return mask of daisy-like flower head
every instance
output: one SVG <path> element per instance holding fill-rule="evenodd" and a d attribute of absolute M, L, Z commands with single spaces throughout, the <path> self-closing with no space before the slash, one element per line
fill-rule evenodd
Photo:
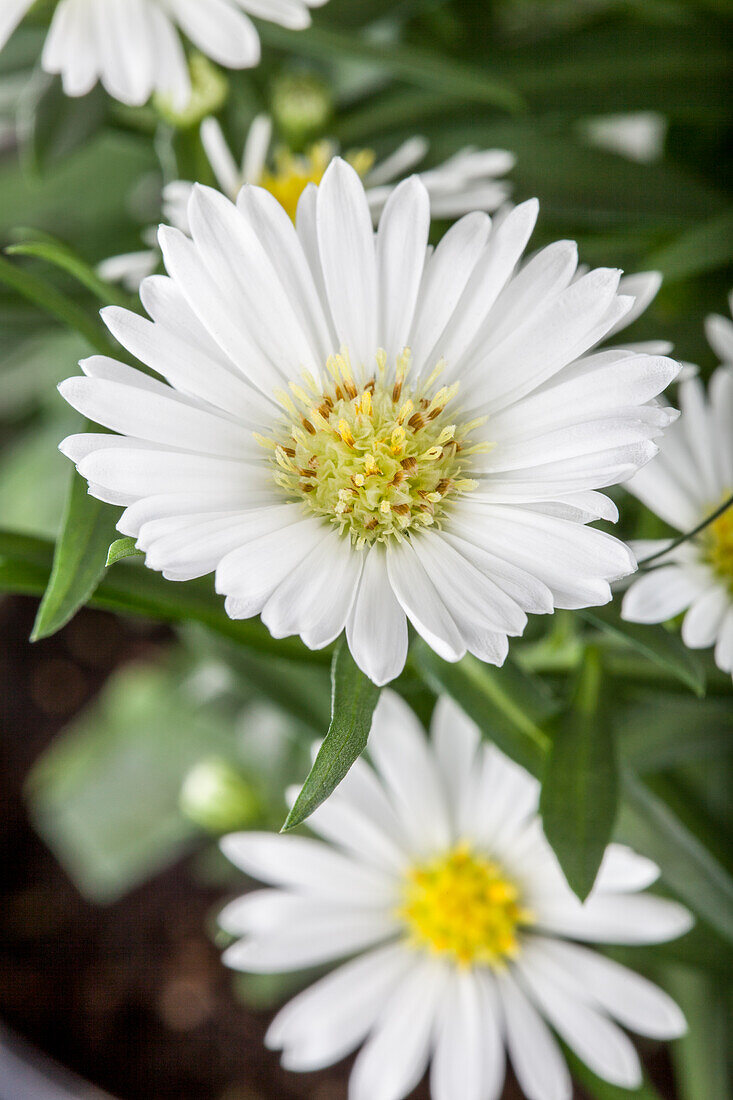
<path fill-rule="evenodd" d="M 205 119 L 201 127 L 202 143 L 221 191 L 234 201 L 243 185 L 254 184 L 270 191 L 294 221 L 300 197 L 309 183 L 319 184 L 336 151 L 334 143 L 326 140 L 315 143 L 303 154 L 294 154 L 283 146 L 272 150 L 272 123 L 268 115 L 259 115 L 251 123 L 240 164 L 234 159 L 218 122 L 213 118 Z M 496 178 L 510 170 L 514 162 L 513 154 L 502 150 L 477 150 L 466 147 L 440 165 L 420 174 L 419 178 L 428 189 L 433 217 L 453 218 L 474 210 L 493 211 L 505 201 L 509 193 L 508 184 Z M 402 176 L 416 166 L 426 156 L 428 145 L 424 139 L 416 136 L 406 141 L 381 163 L 375 163 L 374 153 L 367 148 L 348 154 L 348 161 L 363 180 L 372 217 L 376 222 L 387 200 Z M 124 284 L 127 289 L 137 290 L 142 279 L 158 266 L 160 255 L 154 244 L 151 249 L 113 257 L 99 264 L 98 271 L 102 278 Z M 194 184 L 176 179 L 163 188 L 163 215 L 167 223 L 189 233 L 188 206 Z"/>
<path fill-rule="evenodd" d="M 522 634 L 528 614 L 609 601 L 609 582 L 634 570 L 629 548 L 587 522 L 616 516 L 613 504 L 596 489 L 629 477 L 658 450 L 653 440 L 675 415 L 653 400 L 679 369 L 667 358 L 623 350 L 591 351 L 634 307 L 634 299 L 618 293 L 620 272 L 601 268 L 572 283 L 577 253 L 571 241 L 551 245 L 516 270 L 538 213 L 535 200 L 514 208 L 495 230 L 487 214 L 476 212 L 458 220 L 434 251 L 428 250 L 429 196 L 419 179 L 406 180 L 390 195 L 375 236 L 363 184 L 351 166 L 336 158 L 318 187 L 307 187 L 298 205 L 297 228 L 270 192 L 250 185 L 242 189 L 236 206 L 215 190 L 196 187 L 188 207 L 191 236 L 164 226 L 159 237 L 169 277 L 153 276 L 142 283 L 141 299 L 152 320 L 115 307 L 102 312 L 112 334 L 166 382 L 99 355 L 82 363 L 85 375 L 62 382 L 61 392 L 74 407 L 120 436 L 87 434 L 70 437 L 61 445 L 98 498 L 126 507 L 118 526 L 145 552 L 147 565 L 178 581 L 213 572 L 231 618 L 259 615 L 276 638 L 298 633 L 310 648 L 326 646 L 344 630 L 356 662 L 378 684 L 399 674 L 407 652 L 407 619 L 442 657 L 456 661 L 467 651 L 499 665 L 507 653 L 507 636 Z"/>
<path fill-rule="evenodd" d="M 323 4 L 327 0 L 58 0 L 43 52 L 42 65 L 45 71 L 61 75 L 66 95 L 84 96 L 99 79 L 111 96 L 129 105 L 143 105 L 155 91 L 170 97 L 177 110 L 185 108 L 191 93 L 190 79 L 179 29 L 210 59 L 228 68 L 248 68 L 259 63 L 260 41 L 250 15 L 299 30 L 310 24 L 309 9 Z M 0 15 L 0 50 L 33 4 L 34 0 L 2 0 Z"/>
<path fill-rule="evenodd" d="M 598 1076 L 629 1089 L 641 1083 L 639 1062 L 632 1043 L 614 1021 L 642 1035 L 667 1039 L 684 1033 L 685 1021 L 677 1005 L 654 984 L 579 943 L 648 944 L 673 939 L 691 928 L 689 911 L 674 902 L 641 892 L 659 876 L 656 865 L 617 843 L 608 847 L 594 889 L 584 905 L 573 895 L 542 832 L 538 811 L 539 783 L 495 748 L 480 744 L 477 728 L 447 698 L 438 701 L 429 742 L 409 707 L 390 691 L 381 694 L 368 744 L 373 767 L 359 759 L 335 793 L 308 820 L 320 840 L 269 834 L 232 834 L 221 841 L 225 854 L 245 872 L 271 885 L 229 903 L 220 914 L 221 927 L 239 939 L 223 955 L 229 967 L 256 972 L 290 971 L 356 956 L 287 1003 L 269 1027 L 266 1044 L 282 1051 L 283 1066 L 294 1071 L 315 1070 L 337 1061 L 361 1045 L 349 1082 L 349 1100 L 399 1100 L 416 1086 L 430 1059 L 433 1100 L 496 1100 L 503 1086 L 506 1044 L 520 1085 L 529 1100 L 563 1100 L 573 1094 L 567 1068 L 550 1026 Z"/>
<path fill-rule="evenodd" d="M 679 532 L 691 531 L 733 495 L 733 365 L 719 367 L 710 380 L 708 398 L 699 379 L 692 376 L 680 383 L 679 392 L 682 416 L 664 438 L 660 454 L 628 483 L 628 487 L 647 507 Z M 715 662 L 722 671 L 733 672 L 733 505 L 693 538 L 660 557 L 656 567 L 632 583 L 625 595 L 621 612 L 628 620 L 647 623 L 663 622 L 685 611 L 681 638 L 690 648 L 714 647 Z M 640 560 L 664 549 L 669 540 L 643 540 L 634 545 Z M 722 344 L 726 332 L 722 325 L 716 334 Z"/>

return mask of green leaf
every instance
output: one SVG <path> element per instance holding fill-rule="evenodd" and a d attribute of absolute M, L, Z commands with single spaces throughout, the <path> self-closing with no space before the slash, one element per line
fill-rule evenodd
<path fill-rule="evenodd" d="M 644 266 L 661 271 L 667 283 L 697 275 L 728 265 L 733 259 L 733 211 L 729 210 L 688 230 L 666 246 L 652 254 Z"/>
<path fill-rule="evenodd" d="M 61 529 L 54 555 L 52 572 L 35 620 L 30 640 L 35 641 L 55 633 L 64 626 L 89 599 L 103 575 L 107 559 L 107 552 L 116 532 L 117 511 L 88 494 L 86 484 L 73 470 L 71 482 Z"/>
<path fill-rule="evenodd" d="M 380 689 L 358 668 L 350 653 L 343 637 L 334 653 L 332 668 L 332 700 L 330 725 L 308 776 L 283 825 L 283 832 L 300 824 L 329 796 L 345 776 L 352 765 L 365 748 L 371 727 L 373 713 L 379 698 Z"/>
<path fill-rule="evenodd" d="M 685 695 L 671 696 L 655 692 L 617 710 L 614 716 L 621 754 L 638 774 L 653 773 L 693 761 L 717 759 L 733 752 L 731 733 L 731 701 L 709 697 L 703 700 L 693 699 Z"/>
<path fill-rule="evenodd" d="M 103 305 L 114 304 L 129 307 L 131 299 L 116 288 L 99 277 L 93 268 L 83 260 L 69 247 L 62 242 L 44 235 L 42 239 L 24 241 L 7 247 L 4 252 L 9 255 L 21 255 L 37 258 L 52 264 L 69 274 L 96 297 Z"/>
<path fill-rule="evenodd" d="M 365 62 L 385 70 L 391 75 L 413 85 L 435 91 L 439 90 L 452 98 L 462 97 L 473 102 L 489 105 L 512 111 L 520 110 L 523 106 L 522 98 L 512 87 L 509 81 L 495 79 L 482 70 L 439 54 L 407 46 L 401 46 L 371 40 L 367 37 L 320 26 L 312 26 L 306 36 L 272 23 L 262 23 L 258 29 L 265 45 L 291 51 L 300 56 L 308 56 L 329 62 L 336 58 Z"/>
<path fill-rule="evenodd" d="M 470 655 L 455 663 L 444 662 L 423 640 L 417 639 L 410 652 L 411 665 L 437 695 L 444 692 L 450 695 L 477 725 L 485 738 L 496 743 L 501 750 L 535 775 L 541 775 L 551 741 L 538 724 L 554 712 L 555 704 L 540 682 L 508 660 L 501 669 L 486 665 Z"/>
<path fill-rule="evenodd" d="M 715 981 L 709 976 L 678 968 L 670 969 L 665 972 L 665 986 L 678 1002 L 688 1020 L 689 1030 L 683 1037 L 672 1044 L 672 1054 L 681 1100 L 730 1100 L 732 1092 L 728 1064 L 728 1051 L 729 1013 L 725 989 L 720 980 Z"/>
<path fill-rule="evenodd" d="M 109 547 L 106 559 L 105 566 L 108 567 L 125 558 L 132 557 L 144 556 L 144 552 L 138 549 L 135 544 L 136 540 L 130 536 L 115 540 Z"/>
<path fill-rule="evenodd" d="M 577 613 L 595 627 L 631 647 L 659 667 L 672 674 L 700 697 L 705 693 L 705 678 L 702 664 L 697 654 L 686 647 L 678 636 L 662 626 L 649 625 L 627 622 L 621 618 L 619 609 L 614 603 L 602 607 L 581 610 Z"/>
<path fill-rule="evenodd" d="M 100 323 L 92 317 L 73 300 L 31 272 L 0 257 L 0 282 L 10 287 L 42 310 L 55 318 L 72 330 L 83 336 L 93 348 L 102 354 L 115 356 L 119 350 L 106 335 Z"/>
<path fill-rule="evenodd" d="M 232 620 L 224 612 L 222 599 L 214 592 L 210 577 L 184 583 L 168 581 L 153 570 L 139 569 L 137 564 L 121 562 L 114 569 L 107 572 L 89 600 L 91 606 L 114 612 L 179 624 L 191 622 L 201 623 L 218 635 L 257 652 L 309 664 L 323 665 L 331 660 L 331 650 L 310 651 L 298 638 L 274 639 L 258 619 Z M 0 530 L 0 591 L 41 596 L 48 584 L 54 548 L 50 541 Z"/>
<path fill-rule="evenodd" d="M 621 808 L 618 833 L 625 840 L 657 863 L 665 880 L 674 892 L 729 942 L 733 942 L 733 879 L 667 805 L 630 772 L 626 770 L 623 774 L 624 801 Z"/>
<path fill-rule="evenodd" d="M 571 709 L 553 724 L 554 734 L 544 773 L 540 802 L 544 832 L 558 859 L 569 885 L 582 902 L 593 887 L 607 845 L 611 839 L 618 803 L 618 778 L 615 747 L 608 711 L 602 696 L 600 656 L 596 648 L 588 647 Z"/>
<path fill-rule="evenodd" d="M 24 137 L 22 149 L 30 167 L 37 172 L 43 172 L 88 142 L 102 127 L 106 114 L 107 98 L 99 85 L 84 97 L 74 98 L 64 95 L 60 79 L 43 76 L 37 80 L 31 94 L 22 98 L 19 113 L 19 124 Z"/>
<path fill-rule="evenodd" d="M 631 1091 L 627 1089 L 615 1086 L 600 1078 L 579 1058 L 567 1047 L 563 1044 L 564 1053 L 572 1074 L 581 1084 L 584 1090 L 592 1100 L 641 1100 L 662 1100 L 661 1095 L 648 1080 L 644 1080 L 639 1088 Z"/>

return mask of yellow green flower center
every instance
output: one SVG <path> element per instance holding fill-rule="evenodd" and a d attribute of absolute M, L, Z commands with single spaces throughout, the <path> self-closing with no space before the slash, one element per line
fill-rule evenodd
<path fill-rule="evenodd" d="M 298 202 L 303 191 L 309 183 L 319 184 L 335 152 L 333 145 L 327 141 L 321 141 L 311 146 L 301 155 L 297 155 L 284 147 L 277 149 L 273 156 L 273 167 L 265 169 L 257 184 L 270 192 L 284 208 L 292 220 L 295 220 Z M 373 165 L 374 155 L 371 150 L 361 150 L 350 154 L 346 158 L 360 176 L 364 177 Z"/>
<path fill-rule="evenodd" d="M 723 579 L 733 589 L 733 504 L 706 528 L 707 556 L 709 561 L 717 575 Z M 726 499 L 732 494 L 728 490 L 722 499 Z"/>
<path fill-rule="evenodd" d="M 285 415 L 272 438 L 257 437 L 259 442 L 273 451 L 274 479 L 292 501 L 301 500 L 310 511 L 334 524 L 358 546 L 395 537 L 399 540 L 407 531 L 439 523 L 452 498 L 476 487 L 476 482 L 464 476 L 472 455 L 490 445 L 480 443 L 470 445 L 469 434 L 483 419 L 457 425 L 447 412 L 458 386 L 434 388 L 442 362 L 425 382 L 407 386 L 411 353 L 405 348 L 393 371 L 388 371 L 385 353 L 378 352 L 376 372 L 365 383 L 356 383 L 346 350 L 328 360 L 327 368 L 329 380 L 324 389 L 305 373 L 302 385 L 291 384 L 291 393 L 276 393 Z"/>
<path fill-rule="evenodd" d="M 462 843 L 445 854 L 408 871 L 403 903 L 397 913 L 407 928 L 409 941 L 417 948 L 448 957 L 461 966 L 476 964 L 500 968 L 519 953 L 519 930 L 533 922 L 533 915 L 521 906 L 518 888 L 506 876 L 499 865 Z"/>

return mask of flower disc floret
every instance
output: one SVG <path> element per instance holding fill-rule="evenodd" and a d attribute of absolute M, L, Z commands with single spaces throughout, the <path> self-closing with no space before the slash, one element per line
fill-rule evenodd
<path fill-rule="evenodd" d="M 398 913 L 407 927 L 410 942 L 416 947 L 449 957 L 462 966 L 481 964 L 499 968 L 519 953 L 518 929 L 533 922 L 531 914 L 520 905 L 518 888 L 505 875 L 499 865 L 464 844 L 459 844 L 447 853 L 409 870 L 403 905 Z"/>
<path fill-rule="evenodd" d="M 410 351 L 405 348 L 392 372 L 388 372 L 385 353 L 377 353 L 377 369 L 366 383 L 357 383 L 346 351 L 328 359 L 329 384 L 322 390 L 310 376 L 304 377 L 304 386 L 291 384 L 291 394 L 277 394 L 287 419 L 273 440 L 259 439 L 274 450 L 275 480 L 292 500 L 302 500 L 310 511 L 331 521 L 358 546 L 395 537 L 399 540 L 406 532 L 439 523 L 451 499 L 476 487 L 477 482 L 464 476 L 472 454 L 486 449 L 486 444 L 470 444 L 469 434 L 481 421 L 453 424 L 447 408 L 457 392 L 457 386 L 434 388 L 443 364 L 439 364 L 424 384 L 409 388 Z"/>

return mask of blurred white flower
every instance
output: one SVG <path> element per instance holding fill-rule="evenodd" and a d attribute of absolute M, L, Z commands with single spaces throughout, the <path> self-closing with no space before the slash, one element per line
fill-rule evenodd
<path fill-rule="evenodd" d="M 322 141 L 311 146 L 304 155 L 296 155 L 282 147 L 271 152 L 272 124 L 268 115 L 259 115 L 253 121 L 248 132 L 240 164 L 234 159 L 218 122 L 208 117 L 201 125 L 202 143 L 221 191 L 234 201 L 243 185 L 248 183 L 264 187 L 273 194 L 294 221 L 301 194 L 309 183 L 319 184 L 329 163 L 337 151 L 334 142 Z M 510 170 L 514 163 L 514 155 L 503 150 L 480 150 L 465 148 L 437 167 L 420 173 L 420 178 L 429 192 L 432 217 L 453 218 L 474 210 L 494 211 L 509 195 L 509 185 L 495 178 Z M 363 180 L 372 216 L 376 222 L 387 200 L 400 178 L 413 169 L 426 155 L 429 145 L 422 137 L 412 137 L 381 162 L 374 165 L 374 154 L 367 149 L 354 152 L 347 158 Z M 121 282 L 129 289 L 137 289 L 142 278 L 153 271 L 159 261 L 159 252 L 154 246 L 149 253 L 140 252 L 114 257 L 99 266 L 98 271 L 103 278 Z M 163 191 L 163 215 L 165 222 L 188 233 L 188 204 L 194 184 L 178 180 L 166 185 Z"/>
<path fill-rule="evenodd" d="M 429 742 L 411 710 L 394 693 L 384 692 L 376 711 L 368 745 L 373 768 L 359 759 L 336 791 L 308 820 L 322 840 L 262 833 L 236 833 L 221 840 L 224 853 L 246 873 L 271 885 L 230 902 L 218 916 L 222 928 L 240 939 L 224 953 L 224 963 L 236 969 L 263 973 L 293 970 L 357 956 L 297 996 L 278 1013 L 266 1035 L 266 1045 L 283 1051 L 282 1064 L 292 1071 L 312 1071 L 336 1062 L 364 1043 L 349 1079 L 349 1100 L 400 1100 L 416 1086 L 432 1058 L 430 1082 L 433 1100 L 494 1100 L 502 1092 L 506 1044 L 520 1087 L 531 1100 L 569 1100 L 573 1092 L 565 1061 L 550 1026 L 598 1076 L 621 1087 L 637 1088 L 642 1076 L 634 1046 L 615 1022 L 653 1038 L 673 1038 L 685 1032 L 684 1015 L 666 993 L 632 971 L 577 943 L 646 944 L 671 940 L 691 928 L 691 916 L 680 904 L 641 892 L 659 876 L 656 865 L 617 843 L 608 847 L 594 889 L 583 905 L 572 893 L 542 832 L 538 809 L 539 783 L 495 748 L 480 743 L 477 728 L 445 697 L 437 703 Z"/>
<path fill-rule="evenodd" d="M 720 366 L 710 379 L 708 399 L 700 380 L 691 376 L 680 383 L 679 392 L 682 415 L 666 434 L 657 457 L 628 483 L 627 488 L 658 516 L 680 533 L 691 530 L 701 523 L 733 494 L 733 366 Z M 621 614 L 631 621 L 650 623 L 664 622 L 686 611 L 682 626 L 682 639 L 690 648 L 705 648 L 715 645 L 714 658 L 721 671 L 733 672 L 733 505 L 694 538 L 658 558 L 657 567 L 635 580 L 625 594 Z M 640 541 L 633 545 L 640 560 L 663 549 L 671 540 Z M 725 330 L 721 327 L 715 333 L 723 352 Z"/>
<path fill-rule="evenodd" d="M 624 114 L 614 114 L 587 119 L 581 123 L 581 131 L 589 143 L 619 154 L 629 159 L 642 163 L 652 163 L 660 159 L 663 153 L 664 145 L 668 124 L 664 116 L 654 111 L 640 111 Z"/>
<path fill-rule="evenodd" d="M 733 366 L 733 321 L 729 318 L 716 314 L 711 314 L 705 319 L 705 330 L 709 343 L 723 365 Z M 729 296 L 729 309 L 733 315 L 733 290 Z"/>
<path fill-rule="evenodd" d="M 61 74 L 64 90 L 70 96 L 86 95 L 99 79 L 111 96 L 129 105 L 143 105 L 155 91 L 171 98 L 175 108 L 184 109 L 192 92 L 185 54 L 178 31 L 182 32 L 204 55 L 226 67 L 238 69 L 257 65 L 261 54 L 258 33 L 248 14 L 297 29 L 310 25 L 309 8 L 322 5 L 327 0 L 60 0 L 56 7 L 42 56 L 42 66 L 46 72 Z M 34 2 L 35 0 L 2 0 L 0 7 L 0 50 Z"/>
<path fill-rule="evenodd" d="M 296 227 L 269 191 L 247 185 L 235 205 L 214 189 L 195 187 L 187 210 L 191 236 L 164 226 L 159 237 L 169 277 L 153 276 L 143 282 L 140 298 L 153 321 L 116 307 L 103 310 L 104 321 L 121 344 L 169 382 L 169 386 L 108 358 L 95 356 L 81 364 L 86 375 L 62 382 L 61 393 L 77 410 L 120 435 L 81 434 L 61 444 L 98 498 L 126 507 L 118 527 L 145 552 L 147 565 L 178 581 L 213 572 L 231 618 L 261 617 L 276 638 L 298 633 L 312 649 L 330 644 L 344 629 L 356 663 L 378 684 L 399 675 L 407 653 L 407 619 L 442 658 L 456 661 L 468 651 L 495 665 L 504 662 L 510 635 L 522 634 L 529 614 L 601 604 L 611 599 L 609 582 L 633 571 L 636 561 L 624 543 L 586 524 L 618 517 L 613 502 L 596 490 L 627 479 L 658 451 L 654 440 L 677 414 L 654 401 L 679 368 L 668 358 L 620 349 L 592 350 L 634 307 L 634 298 L 618 294 L 620 271 L 598 268 L 572 283 L 578 258 L 573 242 L 550 244 L 517 270 L 539 210 L 535 200 L 516 206 L 494 231 L 486 213 L 467 214 L 429 251 L 429 196 L 420 179 L 407 179 L 390 195 L 375 236 L 364 187 L 353 167 L 335 158 L 318 187 L 308 186 L 299 203 Z"/>

